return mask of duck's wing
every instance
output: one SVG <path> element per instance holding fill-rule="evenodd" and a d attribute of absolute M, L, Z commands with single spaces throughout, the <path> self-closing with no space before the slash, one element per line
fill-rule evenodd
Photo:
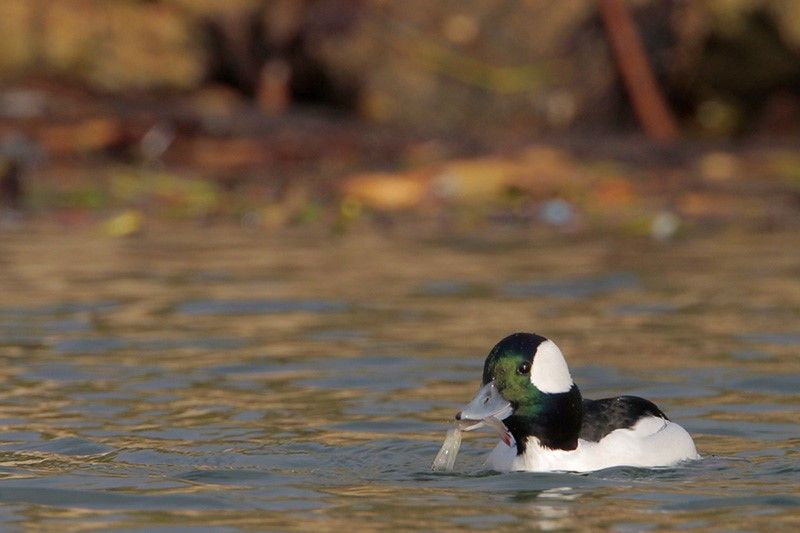
<path fill-rule="evenodd" d="M 668 420 L 667 416 L 651 401 L 635 396 L 622 396 L 595 400 L 583 399 L 583 420 L 579 438 L 593 442 L 597 442 L 616 429 L 630 429 L 641 419 L 649 416 Z"/>

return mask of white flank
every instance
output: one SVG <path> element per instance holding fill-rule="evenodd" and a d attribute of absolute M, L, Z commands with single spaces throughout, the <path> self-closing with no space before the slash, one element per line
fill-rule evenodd
<path fill-rule="evenodd" d="M 546 340 L 539 345 L 533 360 L 531 374 L 531 383 L 539 390 L 546 393 L 561 393 L 568 392 L 572 386 L 573 382 L 566 362 L 559 348 L 551 340 Z"/>
<path fill-rule="evenodd" d="M 681 461 L 699 459 L 694 443 L 690 435 L 678 424 L 656 417 L 645 417 L 630 429 L 620 429 L 613 431 L 598 442 L 590 442 L 579 439 L 577 448 L 571 451 L 553 450 L 541 446 L 535 437 L 528 437 L 525 455 L 516 456 L 516 448 L 500 441 L 487 460 L 487 466 L 499 471 L 561 471 L 584 472 L 619 466 L 657 467 L 673 465 Z"/>

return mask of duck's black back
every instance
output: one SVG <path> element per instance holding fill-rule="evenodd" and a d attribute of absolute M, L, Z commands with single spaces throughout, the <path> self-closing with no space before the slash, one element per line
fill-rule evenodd
<path fill-rule="evenodd" d="M 579 438 L 589 441 L 597 442 L 614 430 L 631 428 L 642 418 L 648 416 L 660 417 L 668 420 L 667 416 L 651 401 L 635 396 L 622 396 L 595 400 L 583 399 L 583 419 Z"/>

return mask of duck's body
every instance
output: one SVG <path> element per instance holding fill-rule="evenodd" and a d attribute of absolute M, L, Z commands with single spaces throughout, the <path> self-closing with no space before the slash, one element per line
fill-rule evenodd
<path fill-rule="evenodd" d="M 560 350 L 550 341 L 535 334 L 519 333 L 505 338 L 490 352 L 484 367 L 483 386 L 478 396 L 455 418 L 476 423 L 466 430 L 482 427 L 480 420 L 490 417 L 501 418 L 510 435 L 500 441 L 488 457 L 487 466 L 498 471 L 563 471 L 586 472 L 616 466 L 656 467 L 673 465 L 681 461 L 699 458 L 692 438 L 682 427 L 672 421 L 652 402 L 631 395 L 599 400 L 583 399 L 572 380 Z"/>
<path fill-rule="evenodd" d="M 617 429 L 597 441 L 590 441 L 579 438 L 575 450 L 550 449 L 541 445 L 536 437 L 528 437 L 525 452 L 518 456 L 516 442 L 509 446 L 500 440 L 487 459 L 487 466 L 498 471 L 561 471 L 584 472 L 619 466 L 653 467 L 667 466 L 698 457 L 692 438 L 681 426 L 666 419 L 655 417 L 648 417 L 640 420 L 630 429 Z"/>

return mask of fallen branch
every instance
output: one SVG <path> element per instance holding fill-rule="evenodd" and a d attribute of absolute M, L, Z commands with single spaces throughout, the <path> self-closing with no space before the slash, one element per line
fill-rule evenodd
<path fill-rule="evenodd" d="M 628 8 L 623 0 L 598 0 L 598 7 L 605 26 L 611 48 L 637 117 L 648 137 L 659 142 L 672 142 L 678 138 L 679 132 L 676 121 L 668 106 L 661 90 L 656 80 L 634 21 Z"/>

